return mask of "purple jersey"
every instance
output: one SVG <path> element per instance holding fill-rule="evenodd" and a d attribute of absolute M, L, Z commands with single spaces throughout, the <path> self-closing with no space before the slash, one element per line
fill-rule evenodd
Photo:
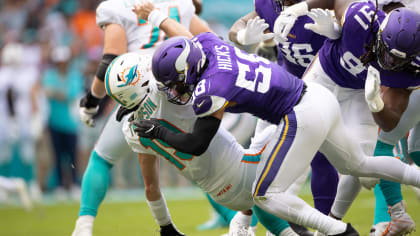
<path fill-rule="evenodd" d="M 279 57 L 283 57 L 283 64 L 289 72 L 298 77 L 301 78 L 304 72 L 314 58 L 320 48 L 321 48 L 326 37 L 322 36 L 304 28 L 305 23 L 313 23 L 313 20 L 309 17 L 305 15 L 298 18 L 290 32 L 288 38 L 288 42 L 279 45 L 280 52 Z M 279 14 L 277 13 L 275 8 L 273 5 L 272 0 L 255 0 L 254 4 L 255 6 L 255 10 L 261 18 L 265 20 L 269 25 L 269 29 L 273 32 L 274 23 Z"/>
<path fill-rule="evenodd" d="M 385 13 L 379 9 L 377 13 L 377 18 L 373 25 L 373 34 L 371 31 L 371 19 L 376 8 L 374 3 L 370 2 L 353 2 L 347 9 L 344 15 L 342 33 L 341 39 L 335 40 L 326 40 L 319 53 L 319 58 L 323 69 L 332 80 L 342 87 L 357 89 L 364 88 L 367 71 L 367 67 L 360 61 L 360 57 L 366 52 L 365 47 L 372 39 L 374 34 L 378 31 L 380 24 L 385 19 Z M 370 64 L 380 71 L 381 84 L 388 87 L 401 88 L 408 88 L 415 87 L 420 85 L 420 78 L 416 77 L 412 74 L 404 71 L 396 72 L 383 70 L 376 62 Z"/>
<path fill-rule="evenodd" d="M 241 113 L 247 112 L 277 125 L 283 116 L 292 110 L 301 95 L 303 87 L 303 82 L 286 71 L 280 66 L 254 54 L 248 54 L 234 47 L 220 39 L 215 35 L 211 33 L 203 33 L 193 38 L 194 42 L 201 46 L 207 57 L 209 62 L 207 69 L 202 74 L 193 94 L 193 108 L 198 116 L 204 116 L 209 115 L 224 107 L 229 102 L 226 112 Z"/>

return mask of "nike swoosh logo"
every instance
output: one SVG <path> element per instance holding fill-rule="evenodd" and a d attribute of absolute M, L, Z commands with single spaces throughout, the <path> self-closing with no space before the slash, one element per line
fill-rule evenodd
<path fill-rule="evenodd" d="M 202 103 L 197 104 L 198 109 L 199 108 L 203 105 L 205 101 L 200 102 Z"/>

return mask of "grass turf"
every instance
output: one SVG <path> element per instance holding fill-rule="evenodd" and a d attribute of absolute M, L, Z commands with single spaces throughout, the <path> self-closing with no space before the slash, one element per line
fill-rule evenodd
<path fill-rule="evenodd" d="M 71 235 L 78 212 L 79 205 L 75 203 L 71 204 L 62 204 L 51 206 L 39 206 L 30 212 L 26 212 L 19 208 L 8 207 L 0 209 L 0 236 L 46 236 Z M 106 202 L 100 209 L 98 216 L 95 222 L 94 235 L 102 236 L 127 235 L 160 235 L 157 231 L 157 226 L 154 221 L 145 202 L 111 203 Z M 181 200 L 173 201 L 169 200 L 168 205 L 173 219 L 178 228 L 189 236 L 201 236 L 220 235 L 227 232 L 227 228 L 201 232 L 196 230 L 196 226 L 206 221 L 209 217 L 209 204 L 203 199 L 197 200 Z M 373 219 L 374 199 L 373 192 L 363 191 L 356 200 L 349 212 L 344 221 L 351 222 L 361 235 L 368 235 Z M 409 207 L 408 211 L 416 223 L 420 221 L 420 205 L 413 191 L 407 187 L 403 187 L 403 193 L 406 201 Z M 265 231 L 261 225 L 259 225 L 257 235 L 261 236 L 265 235 Z M 307 195 L 301 196 L 308 202 L 312 202 L 311 196 Z M 420 235 L 420 233 L 415 233 L 412 235 Z"/>

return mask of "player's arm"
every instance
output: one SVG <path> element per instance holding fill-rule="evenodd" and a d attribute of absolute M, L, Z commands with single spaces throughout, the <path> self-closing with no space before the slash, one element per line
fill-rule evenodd
<path fill-rule="evenodd" d="M 189 31 L 194 35 L 199 35 L 197 34 L 208 32 L 212 32 L 212 31 L 208 26 L 201 18 L 196 15 L 193 15 L 192 19 L 191 19 Z"/>
<path fill-rule="evenodd" d="M 409 101 L 409 97 L 412 91 L 407 89 L 401 88 L 391 88 L 382 86 L 382 97 L 384 105 L 382 110 L 378 112 L 372 112 L 375 121 L 379 126 L 383 130 L 387 132 L 391 131 L 393 129 L 397 126 L 402 115 L 406 109 L 408 105 Z"/>
<path fill-rule="evenodd" d="M 172 222 L 166 202 L 164 197 L 160 190 L 159 175 L 159 158 L 153 155 L 148 154 L 144 154 L 138 153 L 138 158 L 145 187 L 145 193 L 148 205 L 154 218 L 157 223 L 161 228 L 161 232 L 166 227 L 165 231 L 177 231 L 181 234 L 176 235 L 182 235 L 174 226 Z"/>
<path fill-rule="evenodd" d="M 241 45 L 242 44 L 238 42 L 237 35 L 239 31 L 245 29 L 249 20 L 254 18 L 259 15 L 258 14 L 255 10 L 251 12 L 237 20 L 232 26 L 229 32 L 229 40 L 237 44 Z"/>
<path fill-rule="evenodd" d="M 154 155 L 138 153 L 138 159 L 141 169 L 141 173 L 144 181 L 145 187 L 145 194 L 148 201 L 155 201 L 161 199 L 161 196 L 159 180 L 159 159 L 155 156 Z"/>
<path fill-rule="evenodd" d="M 139 4 L 134 5 L 132 11 L 141 19 L 147 20 L 152 25 L 159 28 L 165 32 L 168 37 L 179 36 L 185 36 L 192 39 L 193 35 L 183 25 L 172 19 L 158 10 L 154 6 L 151 2 L 144 2 Z"/>
<path fill-rule="evenodd" d="M 307 0 L 302 2 L 295 4 L 282 11 L 280 15 L 276 20 L 274 26 L 274 31 L 275 35 L 277 41 L 282 42 L 286 42 L 290 31 L 295 23 L 295 22 L 299 16 L 306 15 L 312 9 L 318 8 L 325 9 L 330 9 L 335 11 L 335 16 L 340 21 L 347 8 L 351 3 L 357 0 Z"/>
<path fill-rule="evenodd" d="M 81 99 L 80 104 L 80 110 L 79 112 L 82 122 L 89 126 L 94 126 L 94 122 L 93 117 L 98 110 L 98 105 L 100 101 L 106 94 L 104 83 L 104 78 L 106 73 L 106 69 L 113 59 L 122 54 L 127 52 L 127 40 L 126 33 L 124 29 L 121 25 L 112 23 L 108 24 L 104 28 L 104 49 L 102 59 L 98 66 L 97 71 L 90 89 L 86 95 Z"/>
<path fill-rule="evenodd" d="M 160 124 L 158 120 L 154 119 L 148 120 L 135 121 L 133 124 L 135 125 L 134 131 L 140 136 L 148 138 L 157 138 L 165 142 L 179 151 L 197 156 L 202 155 L 207 149 L 220 126 L 223 115 L 224 109 L 221 109 L 208 116 L 201 117 L 196 120 L 192 133 L 175 133 Z"/>

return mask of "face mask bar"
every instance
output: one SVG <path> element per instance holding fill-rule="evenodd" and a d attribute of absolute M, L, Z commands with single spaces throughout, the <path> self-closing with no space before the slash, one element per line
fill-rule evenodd
<path fill-rule="evenodd" d="M 194 90 L 194 86 L 192 85 L 188 86 L 181 82 L 168 81 L 168 83 L 164 84 L 160 82 L 157 83 L 157 86 L 160 91 L 164 92 L 167 96 L 167 100 L 172 103 L 175 104 L 180 105 L 184 105 L 188 103 L 191 100 L 192 94 Z"/>
<path fill-rule="evenodd" d="M 391 52 L 385 44 L 381 38 L 381 36 L 379 36 L 377 50 L 377 55 L 378 63 L 384 70 L 395 71 L 400 71 L 404 69 L 415 57 L 411 57 L 403 58 L 397 56 L 391 53 Z"/>

